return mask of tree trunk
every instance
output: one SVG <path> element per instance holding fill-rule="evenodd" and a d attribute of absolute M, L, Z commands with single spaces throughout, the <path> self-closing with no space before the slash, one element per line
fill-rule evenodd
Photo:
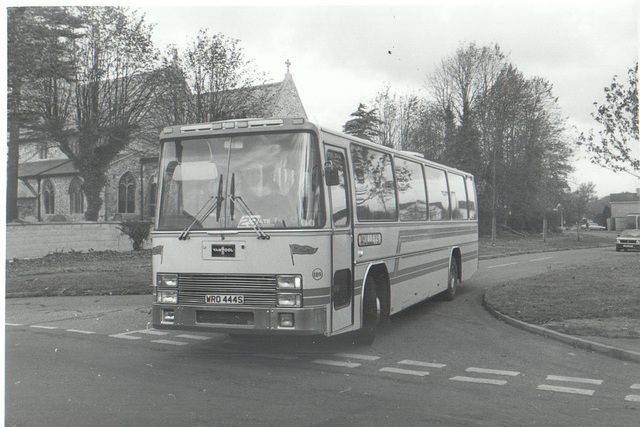
<path fill-rule="evenodd" d="M 83 173 L 84 183 L 84 191 L 87 201 L 87 208 L 84 215 L 87 221 L 98 221 L 103 202 L 101 195 L 106 182 L 105 172 L 97 173 L 95 171 L 92 173 Z"/>
<path fill-rule="evenodd" d="M 17 205 L 19 157 L 20 131 L 20 123 L 17 117 L 18 113 L 9 113 L 9 132 L 8 147 L 7 170 L 7 183 L 6 206 L 6 222 L 8 223 L 18 219 L 18 209 Z M 16 104 L 19 104 L 20 94 L 20 86 L 14 82 L 13 87 L 13 97 L 18 100 Z"/>

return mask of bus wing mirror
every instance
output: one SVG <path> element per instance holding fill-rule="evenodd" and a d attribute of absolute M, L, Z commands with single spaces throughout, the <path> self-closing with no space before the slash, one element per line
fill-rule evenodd
<path fill-rule="evenodd" d="M 325 173 L 325 181 L 327 186 L 336 186 L 340 184 L 339 175 L 339 171 L 337 167 L 330 161 L 325 163 L 324 171 Z"/>

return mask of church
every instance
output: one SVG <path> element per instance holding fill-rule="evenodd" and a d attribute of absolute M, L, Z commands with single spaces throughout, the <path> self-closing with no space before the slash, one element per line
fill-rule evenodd
<path fill-rule="evenodd" d="M 18 189 L 18 216 L 21 222 L 71 222 L 84 221 L 86 201 L 83 191 L 83 180 L 71 161 L 57 148 L 47 141 L 27 140 L 21 142 Z M 145 220 L 152 220 L 155 214 L 156 202 L 158 154 L 160 148 L 156 145 L 151 151 L 144 154 L 139 150 L 130 148 L 123 151 L 110 165 L 107 175 L 107 182 L 102 193 L 103 205 L 100 215 L 100 221 Z M 263 118 L 280 117 L 299 117 L 307 119 L 305 110 L 289 69 L 291 64 L 287 59 L 287 71 L 282 81 L 255 86 L 239 90 L 237 95 L 251 99 L 251 92 L 259 93 L 270 101 L 259 109 L 258 116 Z M 250 115 L 255 118 L 255 107 Z M 161 128 L 155 133 L 159 135 Z"/>

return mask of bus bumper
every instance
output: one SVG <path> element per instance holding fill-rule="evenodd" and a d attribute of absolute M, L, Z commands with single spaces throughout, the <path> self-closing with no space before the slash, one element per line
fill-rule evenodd
<path fill-rule="evenodd" d="M 226 308 L 203 306 L 182 306 L 163 304 L 152 304 L 152 326 L 157 329 L 174 329 L 210 332 L 260 334 L 260 333 L 271 334 L 275 333 L 289 335 L 327 335 L 327 312 L 325 307 L 293 308 Z"/>

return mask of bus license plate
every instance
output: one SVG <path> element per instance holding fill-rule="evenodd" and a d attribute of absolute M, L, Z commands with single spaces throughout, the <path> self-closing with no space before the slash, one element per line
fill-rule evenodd
<path fill-rule="evenodd" d="M 228 304 L 233 305 L 239 305 L 244 304 L 244 295 L 222 294 L 211 294 L 205 296 L 205 304 L 220 304 L 224 305 Z"/>

